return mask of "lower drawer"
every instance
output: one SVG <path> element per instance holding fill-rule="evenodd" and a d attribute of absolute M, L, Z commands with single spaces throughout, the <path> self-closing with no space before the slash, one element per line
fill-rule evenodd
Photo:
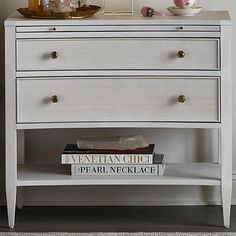
<path fill-rule="evenodd" d="M 47 122 L 103 122 L 128 121 L 191 122 L 216 122 L 220 120 L 219 103 L 220 98 L 219 89 L 219 78 L 55 78 L 46 78 L 42 79 L 21 79 L 17 80 L 17 123 L 24 123 Z"/>

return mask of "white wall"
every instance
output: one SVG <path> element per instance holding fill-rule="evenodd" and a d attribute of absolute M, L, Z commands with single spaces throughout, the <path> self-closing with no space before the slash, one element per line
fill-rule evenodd
<path fill-rule="evenodd" d="M 68 142 L 73 142 L 79 134 L 96 134 L 101 132 L 104 134 L 141 133 L 145 135 L 149 141 L 157 143 L 157 151 L 166 153 L 167 161 L 188 161 L 215 160 L 216 154 L 216 142 L 215 133 L 196 130 L 128 130 L 115 130 L 110 129 L 106 130 L 53 130 L 52 133 L 45 131 L 26 131 L 26 138 L 27 143 L 26 147 L 27 153 L 27 162 L 59 162 L 59 154 L 64 144 Z M 60 187 L 58 188 L 53 187 L 49 188 L 26 188 L 25 200 L 26 204 L 74 204 L 80 202 L 80 204 L 89 204 L 93 203 L 100 204 L 137 204 L 144 204 L 148 205 L 157 204 L 198 204 L 219 203 L 219 193 L 218 189 L 203 187 L 142 187 L 84 187 L 80 188 L 76 187 Z M 1 26 L 0 27 L 0 131 L 0 164 L 1 177 L 0 188 L 3 190 L 4 164 L 4 109 L 3 90 L 4 92 L 3 65 L 4 50 L 3 39 L 3 19 L 17 8 L 27 5 L 25 0 L 1 0 L 0 15 Z M 233 20 L 233 42 L 236 40 L 236 0 L 199 0 L 197 4 L 203 6 L 205 10 L 229 10 Z M 173 2 L 170 0 L 149 0 L 145 1 L 141 0 L 135 0 L 135 9 L 138 10 L 143 4 L 151 6 L 159 10 L 163 10 Z M 236 44 L 233 43 L 233 91 L 236 89 L 236 83 L 234 79 L 236 75 L 236 66 L 234 66 L 236 62 Z M 234 110 L 234 124 L 233 128 L 234 142 L 236 141 L 236 107 Z M 236 205 L 236 184 L 234 184 L 234 202 Z M 3 203 L 4 191 L 0 192 L 0 202 Z M 236 93 L 233 93 L 234 108 L 236 103 Z M 234 161 L 234 172 L 236 175 L 236 161 Z M 234 157 L 236 154 L 236 145 L 234 145 Z M 211 137 L 215 138 L 211 142 Z"/>

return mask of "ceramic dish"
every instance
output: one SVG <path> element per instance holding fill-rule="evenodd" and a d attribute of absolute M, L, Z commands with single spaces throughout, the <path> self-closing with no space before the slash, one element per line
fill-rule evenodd
<path fill-rule="evenodd" d="M 171 6 L 173 7 L 168 7 L 167 10 L 174 15 L 179 16 L 193 16 L 199 13 L 202 9 L 202 7 L 198 7 L 186 8 L 179 8 L 175 6 Z"/>
<path fill-rule="evenodd" d="M 87 6 L 85 5 L 81 7 L 76 9 L 76 11 L 72 12 L 61 12 L 55 13 L 57 12 L 41 11 L 29 11 L 28 8 L 22 8 L 16 10 L 25 17 L 28 18 L 48 19 L 70 19 L 77 18 L 77 19 L 81 18 L 85 18 L 90 17 L 97 13 L 101 8 L 99 6 L 91 5 Z"/>

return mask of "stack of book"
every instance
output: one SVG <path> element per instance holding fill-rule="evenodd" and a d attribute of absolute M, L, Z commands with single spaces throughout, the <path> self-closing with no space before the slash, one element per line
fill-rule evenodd
<path fill-rule="evenodd" d="M 61 156 L 61 164 L 71 164 L 71 174 L 75 176 L 94 175 L 115 175 L 119 176 L 123 175 L 132 176 L 138 176 L 163 175 L 165 165 L 163 160 L 164 158 L 164 154 L 154 154 L 154 144 L 150 144 L 149 146 L 140 148 L 122 150 L 120 149 L 92 149 L 78 148 L 77 144 L 67 144 Z"/>

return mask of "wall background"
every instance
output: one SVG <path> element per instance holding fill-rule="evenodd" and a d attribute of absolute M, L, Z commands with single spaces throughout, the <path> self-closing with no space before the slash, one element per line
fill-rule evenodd
<path fill-rule="evenodd" d="M 157 143 L 157 151 L 165 153 L 168 162 L 195 161 L 207 160 L 211 161 L 215 159 L 217 152 L 215 147 L 217 143 L 216 134 L 214 131 L 188 130 L 151 130 L 147 129 L 143 130 L 132 129 L 128 130 L 107 129 L 101 130 L 74 130 L 32 131 L 26 131 L 26 162 L 48 162 L 55 163 L 60 161 L 59 155 L 63 148 L 65 143 L 71 142 L 75 142 L 77 136 L 88 134 L 92 135 L 99 134 L 133 134 L 142 133 L 149 141 Z M 210 187 L 126 187 L 116 186 L 118 187 L 70 187 L 26 188 L 24 200 L 26 205 L 51 205 L 68 204 L 66 205 L 80 204 L 84 205 L 91 204 L 100 204 L 104 205 L 115 204 L 125 204 L 134 205 L 143 204 L 147 205 L 168 204 L 211 204 L 220 203 L 219 193 L 219 189 Z M 5 18 L 17 8 L 26 6 L 26 0 L 1 0 L 0 17 L 0 164 L 0 204 L 5 204 L 4 179 L 4 76 L 4 36 L 3 23 Z M 236 68 L 234 65 L 236 62 L 236 25 L 236 0 L 199 0 L 197 4 L 203 6 L 205 10 L 229 10 L 233 21 L 232 60 L 233 60 L 233 111 L 233 142 L 236 143 L 236 93 L 234 93 L 234 89 L 236 89 Z M 163 10 L 173 2 L 170 0 L 134 0 L 135 4 L 135 9 L 138 11 L 141 6 L 146 5 L 151 6 L 159 10 Z M 234 184 L 233 203 L 236 204 L 236 162 L 234 157 Z M 234 145 L 233 155 L 236 156 L 236 145 Z M 213 141 L 210 140 L 213 136 Z"/>

